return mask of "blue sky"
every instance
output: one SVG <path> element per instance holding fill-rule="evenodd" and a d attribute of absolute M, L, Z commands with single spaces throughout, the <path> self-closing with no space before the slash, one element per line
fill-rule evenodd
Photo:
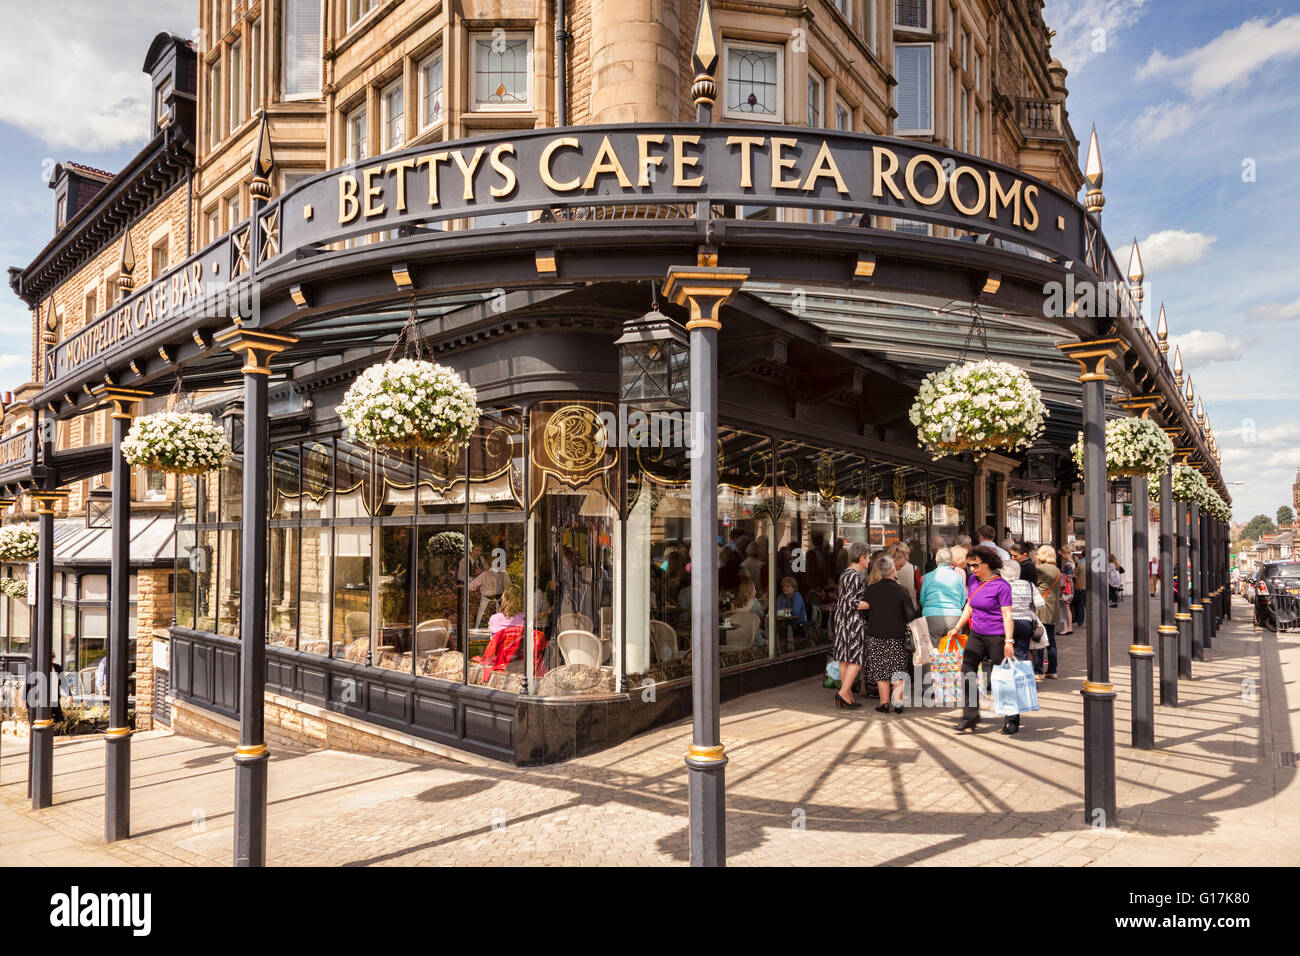
<path fill-rule="evenodd" d="M 1236 0 L 1049 0 L 1043 15 L 1057 34 L 1052 50 L 1069 70 L 1069 116 L 1081 143 L 1096 122 L 1105 170 L 1104 228 L 1126 264 L 1128 243 L 1138 237 L 1147 269 L 1147 312 L 1153 320 L 1161 301 L 1221 447 L 1226 472 L 1238 520 L 1289 503 L 1291 483 L 1300 464 L 1300 180 L 1300 82 L 1300 1 L 1283 4 Z M 57 16 L 49 4 L 0 3 L 0 34 L 6 41 L 0 79 L 0 265 L 26 265 L 53 235 L 53 195 L 44 180 L 55 161 L 76 160 L 115 172 L 143 145 L 148 121 L 148 80 L 140 70 L 149 42 L 160 29 L 190 35 L 196 15 L 195 0 L 59 0 Z M 0 390 L 11 389 L 29 379 L 31 326 L 27 308 L 6 288 L 0 291 Z"/>

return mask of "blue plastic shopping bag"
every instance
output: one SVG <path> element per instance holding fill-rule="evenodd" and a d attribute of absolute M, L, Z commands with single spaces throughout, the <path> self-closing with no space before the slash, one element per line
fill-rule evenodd
<path fill-rule="evenodd" d="M 992 669 L 991 680 L 995 714 L 1002 716 L 1010 716 L 1039 710 L 1035 678 L 1032 664 L 1027 661 L 1005 659 L 1002 663 Z"/>

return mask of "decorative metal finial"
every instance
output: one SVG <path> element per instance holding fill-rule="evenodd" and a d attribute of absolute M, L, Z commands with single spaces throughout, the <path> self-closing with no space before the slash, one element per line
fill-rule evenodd
<path fill-rule="evenodd" d="M 717 88 L 714 75 L 718 59 L 718 54 L 709 0 L 701 0 L 697 29 L 692 51 L 692 65 L 697 73 L 691 91 L 693 100 L 698 110 L 702 108 L 710 112 L 717 95 Z"/>
<path fill-rule="evenodd" d="M 1103 169 L 1100 154 L 1099 143 L 1095 123 L 1092 128 L 1085 167 L 1085 177 L 1090 187 L 1085 196 L 1085 208 L 1087 212 L 1095 216 L 1099 216 L 1105 203 L 1105 199 L 1101 189 L 1103 182 Z"/>
<path fill-rule="evenodd" d="M 1180 346 L 1175 346 L 1173 370 L 1176 384 L 1180 391 L 1183 385 L 1183 366 L 1181 356 Z"/>
<path fill-rule="evenodd" d="M 119 275 L 117 279 L 117 285 L 124 295 L 132 291 L 135 282 L 132 275 L 135 265 L 135 258 L 130 236 L 129 229 L 125 230 L 119 265 Z"/>
<path fill-rule="evenodd" d="M 1193 409 L 1195 394 L 1191 374 L 1189 373 L 1186 378 L 1185 401 L 1186 406 L 1189 413 Z"/>
<path fill-rule="evenodd" d="M 1198 423 L 1204 432 L 1206 421 L 1202 401 L 1198 396 L 1196 403 L 1196 416 Z"/>
<path fill-rule="evenodd" d="M 1137 313 L 1134 319 L 1141 320 L 1142 312 L 1142 302 L 1144 298 L 1144 291 L 1142 285 L 1144 278 L 1144 272 L 1137 240 L 1134 236 L 1128 269 L 1128 276 L 1134 287 L 1132 291 L 1135 300 Z"/>
<path fill-rule="evenodd" d="M 1160 308 L 1157 329 L 1158 347 L 1161 354 L 1167 354 L 1169 350 L 1167 321 L 1164 304 L 1162 303 Z"/>
<path fill-rule="evenodd" d="M 57 344 L 57 336 L 58 320 L 53 297 L 51 297 L 46 315 L 42 337 L 43 341 L 48 345 L 52 345 Z"/>
<path fill-rule="evenodd" d="M 248 187 L 251 199 L 266 201 L 271 197 L 270 175 L 274 169 L 274 160 L 267 114 L 263 110 L 258 136 L 250 163 L 250 167 L 253 177 Z"/>

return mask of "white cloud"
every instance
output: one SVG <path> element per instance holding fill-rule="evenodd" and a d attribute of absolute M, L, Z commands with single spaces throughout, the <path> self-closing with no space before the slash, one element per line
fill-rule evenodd
<path fill-rule="evenodd" d="M 1149 107 L 1134 121 L 1134 137 L 1139 146 L 1148 146 L 1178 136 L 1190 129 L 1197 117 L 1197 113 L 1189 104 L 1167 101 L 1160 104 Z"/>
<path fill-rule="evenodd" d="M 1217 238 L 1203 233 L 1180 230 L 1163 230 L 1151 234 L 1139 242 L 1143 263 L 1148 274 L 1157 275 L 1160 269 L 1175 269 L 1198 262 L 1208 251 Z"/>
<path fill-rule="evenodd" d="M 1137 21 L 1143 15 L 1147 0 L 1051 0 L 1044 9 L 1044 18 L 1049 27 L 1053 27 L 1058 32 L 1052 43 L 1052 53 L 1071 71 L 1077 71 L 1094 58 L 1107 52 L 1115 46 L 1120 32 Z"/>
<path fill-rule="evenodd" d="M 18 354 L 0 354 L 0 372 L 5 371 L 18 366 L 25 367 L 29 367 L 30 360 L 29 356 Z"/>
<path fill-rule="evenodd" d="M 1252 419 L 1244 419 L 1239 426 L 1214 430 L 1220 451 L 1225 480 L 1240 480 L 1244 483 L 1228 488 L 1233 501 L 1234 519 L 1245 520 L 1256 514 L 1264 513 L 1272 517 L 1280 504 L 1290 504 L 1292 483 L 1300 466 L 1300 420 L 1290 420 L 1259 429 Z"/>
<path fill-rule="evenodd" d="M 1135 75 L 1138 80 L 1167 77 L 1196 97 L 1204 98 L 1245 80 L 1272 60 L 1285 60 L 1300 56 L 1300 13 L 1271 23 L 1264 17 L 1248 20 L 1238 27 L 1226 31 L 1205 45 L 1175 57 L 1169 57 L 1156 50 Z"/>
<path fill-rule="evenodd" d="M 1197 367 L 1219 362 L 1237 361 L 1243 357 L 1247 350 L 1257 344 L 1259 340 L 1226 335 L 1222 332 L 1197 329 L 1178 336 L 1170 335 L 1171 347 L 1176 346 L 1181 352 L 1184 368 L 1194 373 Z"/>
<path fill-rule="evenodd" d="M 9 92 L 0 99 L 0 121 L 11 123 L 53 148 L 104 151 L 146 139 L 150 104 L 149 78 L 141 70 L 152 36 L 165 29 L 188 36 L 194 26 L 196 7 L 192 0 L 119 0 L 110 4 L 97 0 L 64 0 L 55 15 L 45 3 L 5 3 L 0 6 L 0 36 L 6 37 L 4 57 L 0 57 L 0 88 Z"/>
<path fill-rule="evenodd" d="M 1251 307 L 1248 312 L 1252 319 L 1259 321 L 1287 321 L 1300 319 L 1300 297 L 1289 303 L 1266 303 Z"/>

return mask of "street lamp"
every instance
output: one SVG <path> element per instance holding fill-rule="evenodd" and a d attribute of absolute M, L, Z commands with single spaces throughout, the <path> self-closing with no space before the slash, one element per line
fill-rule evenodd
<path fill-rule="evenodd" d="M 614 343 L 619 350 L 620 390 L 620 403 L 651 411 L 688 407 L 690 398 L 689 368 L 690 358 L 689 342 L 685 329 L 655 308 L 639 318 L 624 323 L 622 335 Z"/>

